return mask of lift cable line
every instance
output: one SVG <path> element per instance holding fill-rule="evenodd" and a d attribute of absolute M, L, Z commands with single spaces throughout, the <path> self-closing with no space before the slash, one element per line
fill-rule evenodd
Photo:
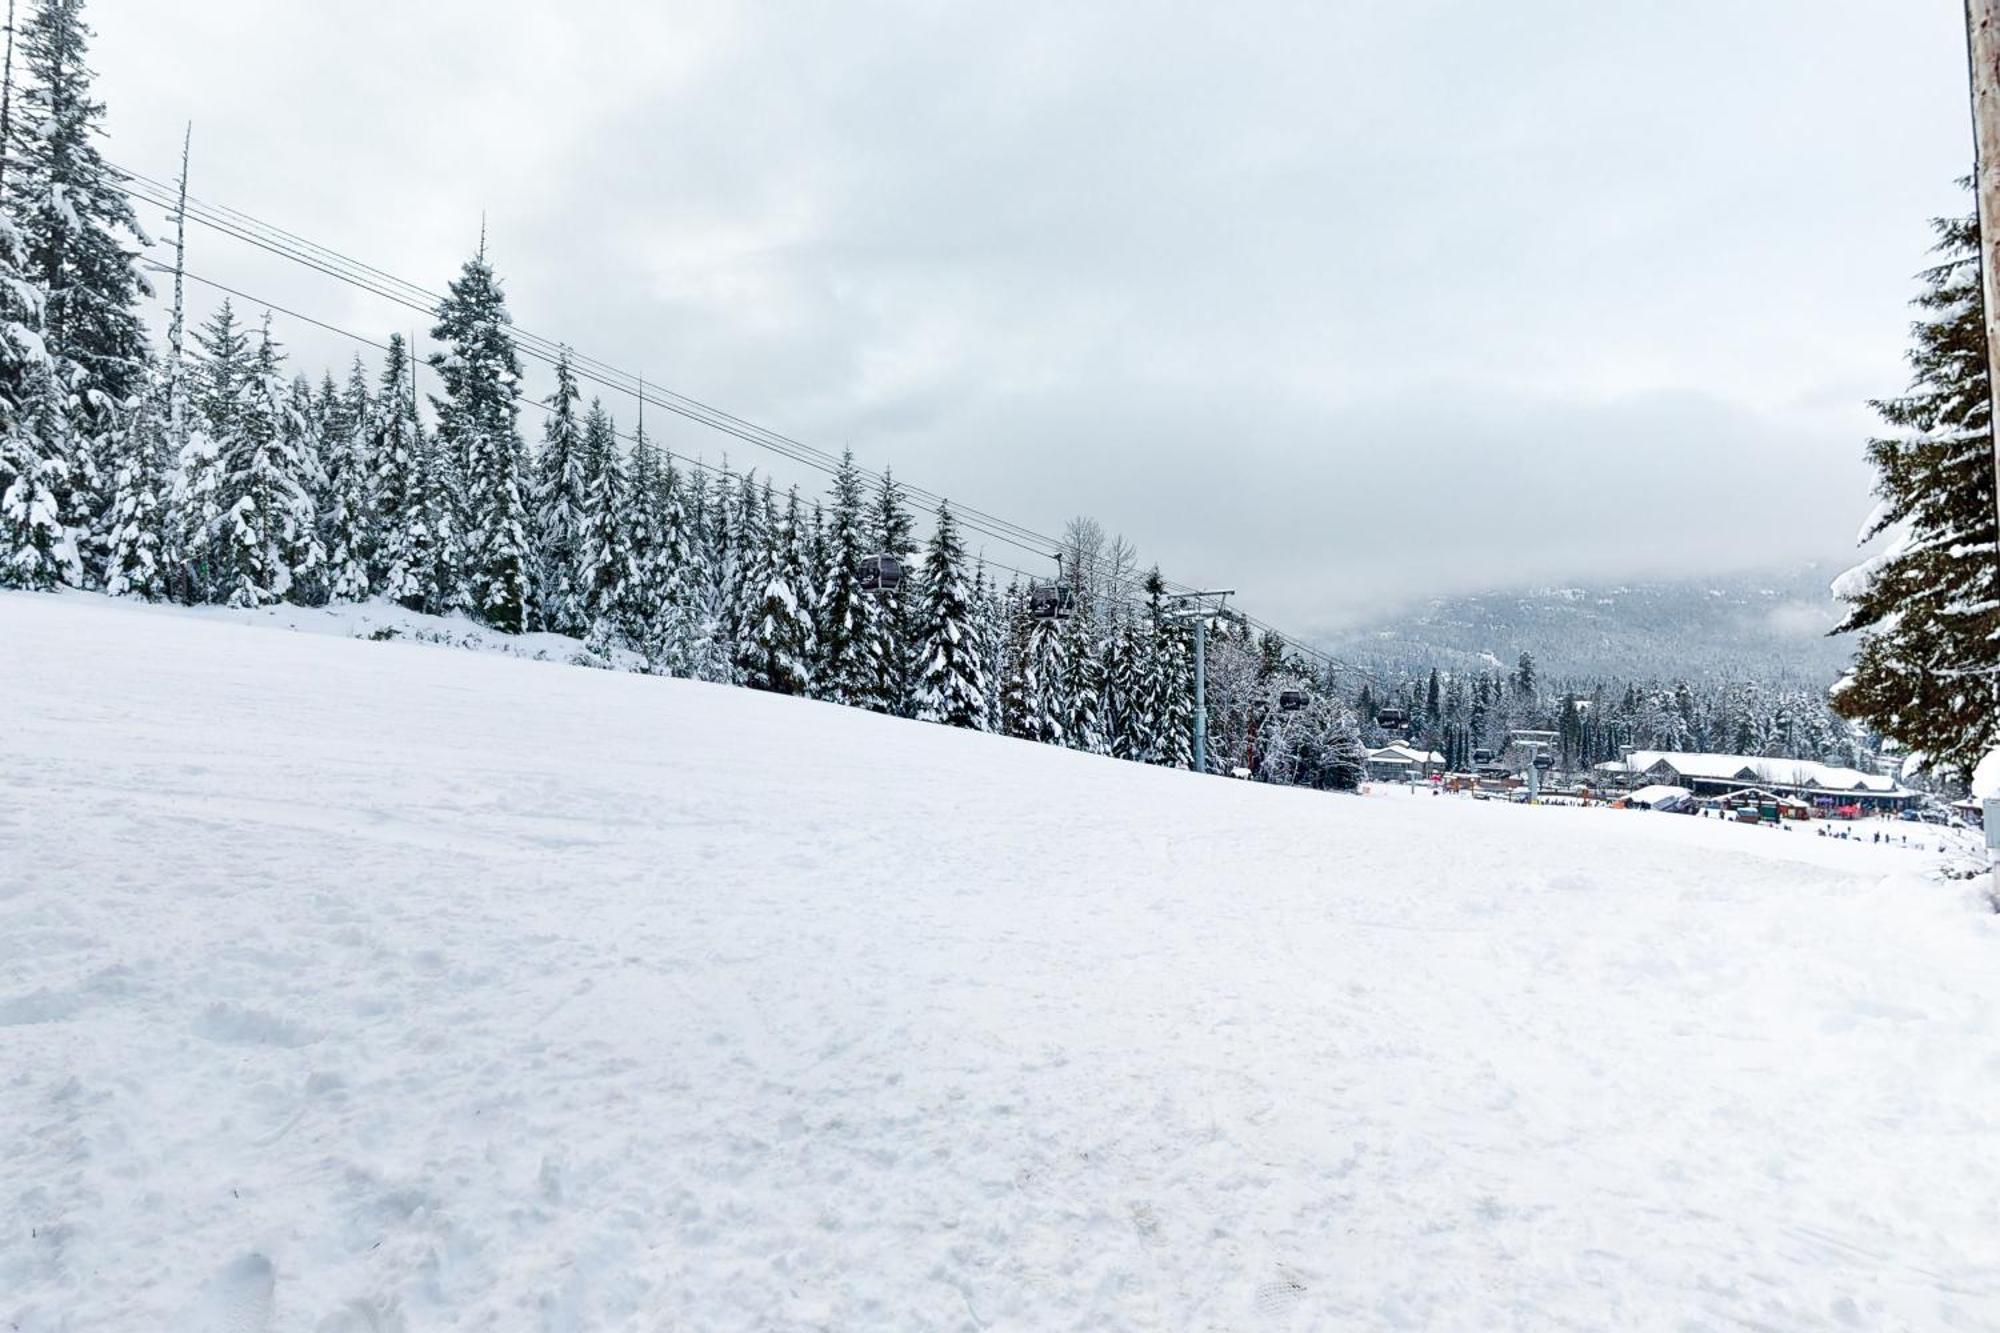
<path fill-rule="evenodd" d="M 285 258 L 291 259 L 382 297 L 427 314 L 434 312 L 444 295 L 231 208 L 188 197 L 189 217 L 212 229 Z M 572 366 L 596 372 L 588 377 L 603 386 L 635 397 L 654 392 L 687 405 L 706 423 L 710 416 L 757 435 L 774 449 L 819 459 L 827 466 L 838 466 L 838 459 L 826 451 L 752 423 L 717 407 L 646 382 L 643 377 L 569 348 Z M 164 210 L 177 202 L 173 187 L 119 167 L 129 179 L 127 194 Z M 983 511 L 964 510 L 990 527 L 1005 529 L 1038 550 L 1054 543 L 1056 539 Z M 513 326 L 512 335 L 525 348 L 556 355 L 567 346 L 557 340 Z M 914 499 L 934 505 L 946 498 L 917 486 L 903 487 Z M 880 479 L 867 469 L 859 469 L 872 480 Z"/>
<path fill-rule="evenodd" d="M 128 194 L 172 217 L 183 216 L 215 231 L 426 316 L 434 315 L 443 295 L 229 207 L 205 201 L 143 174 L 114 165 Z M 550 365 L 567 353 L 577 377 L 705 426 L 803 466 L 831 475 L 841 463 L 831 454 L 568 348 L 558 341 L 510 325 L 510 332 L 525 354 Z M 1059 539 L 962 504 L 953 508 L 964 528 L 1043 557 L 1064 543 Z M 1347 672 L 1386 685 L 1380 678 L 1255 616 L 1235 610 L 1230 616 L 1245 626 L 1281 636 L 1289 647 L 1333 671 Z M 187 276 L 212 288 L 273 309 L 324 330 L 379 348 L 385 345 L 300 312 L 271 303 L 190 272 Z M 943 504 L 948 497 L 899 481 L 895 484 L 914 502 L 924 505 Z M 1132 605 L 1141 586 L 1136 576 L 1112 585 L 1119 605 Z M 1170 595 L 1184 595 L 1198 591 L 1191 585 L 1162 580 Z M 1032 580 L 1038 576 L 989 558 L 994 567 Z M 879 484 L 885 475 L 856 464 L 856 474 Z M 174 272 L 174 267 L 146 260 L 162 272 Z"/>
<path fill-rule="evenodd" d="M 387 353 L 389 345 L 376 339 L 272 302 L 191 271 L 183 271 L 186 279 L 376 350 Z M 754 474 L 754 469 L 740 471 L 724 465 L 718 466 L 701 457 L 667 451 L 676 463 L 705 472 L 717 478 L 737 481 Z M 985 555 L 983 550 L 979 559 L 989 568 L 1031 580 L 1038 577 L 1030 571 Z M 545 415 L 553 415 L 555 409 L 540 399 L 520 397 L 516 401 Z M 1144 604 L 1139 598 L 1128 596 L 1111 598 L 1113 606 L 1135 610 Z M 419 367 L 435 376 L 437 370 L 422 358 L 411 356 L 410 361 L 413 371 Z M 615 436 L 629 445 L 637 442 L 637 434 L 614 428 Z M 143 262 L 156 272 L 171 273 L 170 266 L 146 258 Z M 208 358 L 190 348 L 183 353 L 191 361 L 204 364 Z"/>
<path fill-rule="evenodd" d="M 704 406 L 686 407 L 668 399 L 680 397 L 632 375 L 630 383 L 591 369 L 591 359 L 569 355 L 576 378 L 634 397 L 779 455 L 788 460 L 830 475 L 841 466 L 832 456 L 784 441 L 774 443 L 767 433 Z M 278 255 L 428 316 L 435 314 L 436 302 L 425 302 L 383 288 L 322 263 L 313 258 L 271 245 L 228 228 L 217 228 Z M 1053 541 L 1032 533 L 1026 540 L 1006 529 L 1018 527 L 971 509 L 960 509 L 964 527 L 1040 556 Z M 543 339 L 530 343 L 515 333 L 523 354 L 553 366 L 567 349 Z M 920 505 L 943 503 L 944 497 L 897 482 L 904 494 Z M 879 483 L 883 477 L 856 464 L 856 474 Z M 210 226 L 216 224 L 191 208 L 187 217 Z M 135 192 L 133 197 L 165 209 L 165 204 Z M 212 286 L 222 286 L 212 280 L 203 280 Z"/>

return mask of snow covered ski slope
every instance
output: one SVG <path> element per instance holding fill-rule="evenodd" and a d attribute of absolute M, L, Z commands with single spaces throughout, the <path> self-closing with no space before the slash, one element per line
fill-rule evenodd
<path fill-rule="evenodd" d="M 444 649 L 251 628 L 85 597 L 0 596 L 0 1327 L 10 1330 L 841 1329 L 1993 1329 L 2000 1323 L 2000 928 L 1969 886 L 1932 877 L 1928 855 L 1660 816 L 1392 797 L 1341 798 L 1192 777 L 775 697 Z"/>

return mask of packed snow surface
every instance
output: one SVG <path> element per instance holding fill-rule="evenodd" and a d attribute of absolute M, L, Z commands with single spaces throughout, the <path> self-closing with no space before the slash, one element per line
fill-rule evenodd
<path fill-rule="evenodd" d="M 1972 883 L 1938 878 L 1936 853 L 1641 812 L 1525 807 L 1392 792 L 1345 798 L 1166 772 L 777 697 L 402 642 L 369 643 L 73 597 L 0 596 L 0 1326 L 10 1330 L 829 1329 L 1795 1329 L 2000 1327 L 2000 931 Z"/>

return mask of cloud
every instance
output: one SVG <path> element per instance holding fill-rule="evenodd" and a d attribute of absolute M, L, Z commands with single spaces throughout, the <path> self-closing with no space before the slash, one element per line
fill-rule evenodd
<path fill-rule="evenodd" d="M 1901 385 L 1901 344 L 1928 214 L 1965 206 L 1950 185 L 1968 155 L 1957 13 L 1839 0 L 1628 6 L 1545 0 L 1519 5 L 854 5 L 350 3 L 316 6 L 92 0 L 115 158 L 167 175 L 183 118 L 196 120 L 196 192 L 282 223 L 404 276 L 442 286 L 486 217 L 519 322 L 755 420 L 1048 532 L 1074 512 L 1093 512 L 1180 578 L 1235 584 L 1259 610 L 1306 630 L 1416 595 L 1533 580 L 1718 569 L 1837 553 L 1867 503 L 1864 400 Z M 190 261 L 251 291 L 382 336 L 420 319 L 208 236 Z M 660 422 L 674 448 L 761 464 L 742 444 Z M 280 327 L 300 358 L 347 358 L 337 339 Z"/>

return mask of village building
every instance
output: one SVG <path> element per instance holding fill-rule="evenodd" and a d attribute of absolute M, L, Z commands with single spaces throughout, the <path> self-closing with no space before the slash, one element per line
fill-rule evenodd
<path fill-rule="evenodd" d="M 1920 797 L 1893 778 L 1856 769 L 1810 761 L 1750 756 L 1684 752 L 1634 751 L 1629 762 L 1612 761 L 1594 766 L 1594 772 L 1635 783 L 1684 787 L 1703 797 L 1726 796 L 1752 790 L 1797 801 L 1820 811 L 1856 806 L 1866 811 L 1899 811 L 1916 803 Z"/>
<path fill-rule="evenodd" d="M 1421 779 L 1443 771 L 1446 760 L 1441 753 L 1425 750 L 1400 742 L 1367 751 L 1366 764 L 1370 779 L 1378 781 L 1404 781 Z"/>

